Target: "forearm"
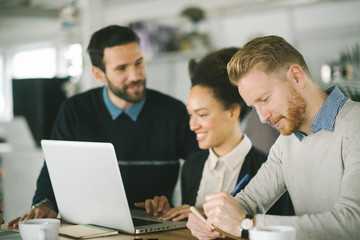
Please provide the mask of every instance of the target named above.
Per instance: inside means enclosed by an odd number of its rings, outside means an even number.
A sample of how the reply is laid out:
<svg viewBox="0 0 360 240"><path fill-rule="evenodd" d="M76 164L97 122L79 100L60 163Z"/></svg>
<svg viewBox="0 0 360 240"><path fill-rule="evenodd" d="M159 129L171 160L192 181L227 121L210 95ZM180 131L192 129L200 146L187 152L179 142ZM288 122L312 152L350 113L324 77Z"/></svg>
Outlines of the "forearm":
<svg viewBox="0 0 360 240"><path fill-rule="evenodd" d="M48 171L46 165L45 163L38 178L37 183L37 188L34 195L32 205L34 205L45 199L51 204L53 209L57 212L58 212L58 210L55 197L51 183Z"/></svg>

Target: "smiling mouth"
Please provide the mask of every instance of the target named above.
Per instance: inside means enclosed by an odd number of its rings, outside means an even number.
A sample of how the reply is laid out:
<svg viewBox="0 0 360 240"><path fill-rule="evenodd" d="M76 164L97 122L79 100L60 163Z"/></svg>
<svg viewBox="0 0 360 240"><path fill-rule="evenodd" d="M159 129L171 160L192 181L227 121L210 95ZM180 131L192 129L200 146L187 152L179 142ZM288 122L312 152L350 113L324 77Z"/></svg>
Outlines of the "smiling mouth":
<svg viewBox="0 0 360 240"><path fill-rule="evenodd" d="M282 118L278 118L280 119L276 119L275 121L270 121L271 125L272 125L277 128L279 128L281 120L282 120Z"/></svg>
<svg viewBox="0 0 360 240"><path fill-rule="evenodd" d="M196 137L197 141L200 141L204 139L206 135L205 133L196 133Z"/></svg>
<svg viewBox="0 0 360 240"><path fill-rule="evenodd" d="M129 90L137 92L138 91L142 90L143 86L143 84L139 83L137 84L131 84L128 88Z"/></svg>

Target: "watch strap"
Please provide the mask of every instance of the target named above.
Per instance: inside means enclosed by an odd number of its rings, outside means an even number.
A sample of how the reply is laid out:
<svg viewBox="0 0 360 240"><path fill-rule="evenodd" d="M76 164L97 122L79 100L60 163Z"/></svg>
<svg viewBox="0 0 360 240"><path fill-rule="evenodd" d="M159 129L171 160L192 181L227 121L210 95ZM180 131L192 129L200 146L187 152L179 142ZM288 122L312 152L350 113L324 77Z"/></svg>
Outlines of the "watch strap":
<svg viewBox="0 0 360 240"><path fill-rule="evenodd" d="M244 229L242 229L241 233L241 237L247 239L249 239L249 234L248 230Z"/></svg>
<svg viewBox="0 0 360 240"><path fill-rule="evenodd" d="M241 237L244 238L249 239L249 233L248 229L241 229ZM246 214L245 219L248 219L253 220L253 215Z"/></svg>

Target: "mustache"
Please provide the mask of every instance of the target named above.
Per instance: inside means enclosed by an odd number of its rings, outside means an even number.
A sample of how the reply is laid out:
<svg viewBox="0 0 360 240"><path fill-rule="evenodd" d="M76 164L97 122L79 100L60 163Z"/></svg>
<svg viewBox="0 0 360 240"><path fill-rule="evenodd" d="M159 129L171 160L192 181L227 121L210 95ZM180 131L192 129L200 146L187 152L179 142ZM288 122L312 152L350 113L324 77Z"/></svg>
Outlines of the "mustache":
<svg viewBox="0 0 360 240"><path fill-rule="evenodd" d="M125 86L124 85L124 89L125 89L135 86L141 85L145 85L145 80L138 80L133 82L132 82L129 84Z"/></svg>

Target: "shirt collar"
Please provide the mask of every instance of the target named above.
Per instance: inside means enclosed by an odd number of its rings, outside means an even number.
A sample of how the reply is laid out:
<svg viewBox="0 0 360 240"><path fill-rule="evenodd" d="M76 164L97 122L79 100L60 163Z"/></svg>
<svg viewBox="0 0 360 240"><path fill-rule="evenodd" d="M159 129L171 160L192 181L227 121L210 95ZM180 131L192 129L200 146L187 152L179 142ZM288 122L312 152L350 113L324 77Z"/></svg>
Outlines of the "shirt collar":
<svg viewBox="0 0 360 240"><path fill-rule="evenodd" d="M111 102L111 101L108 95L106 86L104 86L103 89L103 99L106 106L113 120L114 120L118 117L124 112L126 114L135 122L137 119L144 105L146 98L146 97L142 100L139 102L134 104L129 108L124 110L124 109L119 108Z"/></svg>
<svg viewBox="0 0 360 240"><path fill-rule="evenodd" d="M336 85L324 91L329 94L325 102L317 114L312 124L311 131L313 134L321 130L326 130L332 133L334 126L336 117L339 112L343 106L347 99L347 98ZM299 131L294 132L294 134L300 141L307 135Z"/></svg>
<svg viewBox="0 0 360 240"><path fill-rule="evenodd" d="M241 164L250 150L252 146L251 140L244 133L244 137L242 140L234 149L224 156L220 157L220 158L216 155L212 149L211 147L209 150L209 164L210 170L214 170L217 166L219 162L220 162L224 163L227 167L232 169L236 167L237 165Z"/></svg>

